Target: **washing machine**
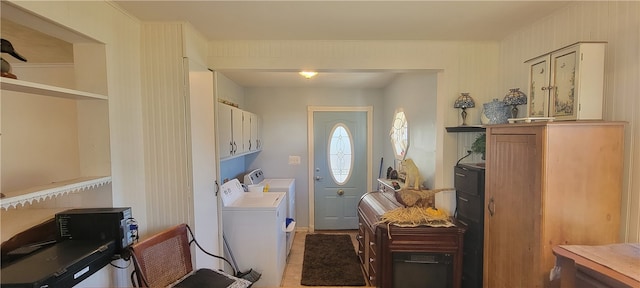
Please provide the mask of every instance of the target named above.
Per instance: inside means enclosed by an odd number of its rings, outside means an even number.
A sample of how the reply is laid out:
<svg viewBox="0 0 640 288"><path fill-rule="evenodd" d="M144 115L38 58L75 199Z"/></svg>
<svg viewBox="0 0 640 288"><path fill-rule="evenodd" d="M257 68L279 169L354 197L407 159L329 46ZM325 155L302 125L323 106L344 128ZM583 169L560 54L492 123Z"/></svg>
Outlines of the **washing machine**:
<svg viewBox="0 0 640 288"><path fill-rule="evenodd" d="M287 258L286 243L286 192L265 193L261 192L245 192L240 182L236 179L232 179L221 186L223 232L229 244L230 252L233 256L227 255L227 259L234 259L242 272L252 269L262 274L260 279L251 287L279 287L283 276Z"/></svg>
<svg viewBox="0 0 640 288"><path fill-rule="evenodd" d="M295 198L295 178L265 178L262 169L258 168L251 171L244 175L244 185L256 185L263 186L267 192L282 192L286 193L287 217L287 256L291 250L291 249L295 234L296 217Z"/></svg>

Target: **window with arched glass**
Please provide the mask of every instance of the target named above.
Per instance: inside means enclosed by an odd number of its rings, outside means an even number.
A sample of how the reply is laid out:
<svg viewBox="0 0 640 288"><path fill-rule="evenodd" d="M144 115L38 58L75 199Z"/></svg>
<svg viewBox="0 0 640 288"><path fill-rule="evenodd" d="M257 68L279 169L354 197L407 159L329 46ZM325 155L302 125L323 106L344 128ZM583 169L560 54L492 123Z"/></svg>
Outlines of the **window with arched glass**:
<svg viewBox="0 0 640 288"><path fill-rule="evenodd" d="M342 123L338 123L331 129L328 146L329 169L332 177L337 184L342 185L346 183L350 177L352 172L354 158L353 147L354 149L351 133L346 125Z"/></svg>

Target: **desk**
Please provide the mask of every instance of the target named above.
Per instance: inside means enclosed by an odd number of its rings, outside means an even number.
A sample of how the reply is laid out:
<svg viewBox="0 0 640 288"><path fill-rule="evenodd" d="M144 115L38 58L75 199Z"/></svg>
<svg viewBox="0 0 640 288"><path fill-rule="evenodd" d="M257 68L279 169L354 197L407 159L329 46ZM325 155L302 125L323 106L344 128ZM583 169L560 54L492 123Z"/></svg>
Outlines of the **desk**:
<svg viewBox="0 0 640 288"><path fill-rule="evenodd" d="M561 267L560 282L560 288L587 287L631 287L635 288L640 287L640 252L640 244L617 244L596 246L576 245L562 245L553 247L553 252L556 256L557 260L557 265Z"/></svg>
<svg viewBox="0 0 640 288"><path fill-rule="evenodd" d="M112 262L116 245L114 241L105 242L82 240L66 240L31 254L2 267L1 272L1 287L72 287Z"/></svg>

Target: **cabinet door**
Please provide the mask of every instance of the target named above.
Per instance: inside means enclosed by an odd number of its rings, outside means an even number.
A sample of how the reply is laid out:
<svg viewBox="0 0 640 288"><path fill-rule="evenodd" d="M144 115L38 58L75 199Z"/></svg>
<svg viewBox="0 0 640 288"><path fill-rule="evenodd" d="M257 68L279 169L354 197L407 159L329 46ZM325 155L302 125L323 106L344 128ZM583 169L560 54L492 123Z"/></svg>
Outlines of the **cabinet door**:
<svg viewBox="0 0 640 288"><path fill-rule="evenodd" d="M551 96L550 117L562 117L575 119L578 107L576 107L576 91L575 86L576 80L576 72L578 68L578 48L576 47L557 52L551 55L551 81L553 88Z"/></svg>
<svg viewBox="0 0 640 288"><path fill-rule="evenodd" d="M509 135L491 134L490 129L488 133L486 180L485 201L487 211L485 215L484 273L484 287L538 287L542 282L537 275L537 264L539 260L540 250L539 246L541 211L540 203L541 199L540 182L541 159L540 138L534 134Z"/></svg>
<svg viewBox="0 0 640 288"><path fill-rule="evenodd" d="M234 148L232 134L232 107L228 105L223 104L219 104L218 107L218 141L220 157L221 158L232 156Z"/></svg>
<svg viewBox="0 0 640 288"><path fill-rule="evenodd" d="M232 154L237 154L242 153L247 151L244 144L243 139L243 111L237 108L232 107L232 114L231 112L232 120L232 141L234 148Z"/></svg>
<svg viewBox="0 0 640 288"><path fill-rule="evenodd" d="M529 62L529 88L528 93L529 97L528 102L528 113L529 117L547 117L549 114L549 75L550 65L549 56L545 55Z"/></svg>
<svg viewBox="0 0 640 288"><path fill-rule="evenodd" d="M251 152L252 151L256 151L260 149L259 145L258 132L259 127L258 124L259 120L256 114L244 111L244 122L243 129L244 141L245 145L248 145L246 150Z"/></svg>
<svg viewBox="0 0 640 288"><path fill-rule="evenodd" d="M244 146L244 150L247 151L254 151L255 149L254 139L252 137L252 126L251 122L254 114L246 111L242 111L243 115L243 137L242 141Z"/></svg>
<svg viewBox="0 0 640 288"><path fill-rule="evenodd" d="M258 115L252 113L250 118L251 124L251 136L252 146L250 147L250 151L261 150L260 139L260 120Z"/></svg>

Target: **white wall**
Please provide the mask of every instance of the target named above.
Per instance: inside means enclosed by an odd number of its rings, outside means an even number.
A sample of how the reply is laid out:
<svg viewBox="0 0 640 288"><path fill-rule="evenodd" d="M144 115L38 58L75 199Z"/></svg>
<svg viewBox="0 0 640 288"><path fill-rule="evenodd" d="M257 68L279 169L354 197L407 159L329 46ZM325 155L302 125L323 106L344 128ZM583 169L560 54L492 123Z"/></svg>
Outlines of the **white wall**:
<svg viewBox="0 0 640 288"><path fill-rule="evenodd" d="M384 90L383 121L382 127L377 127L376 131L385 136L383 140L384 158L383 175L385 175L387 167L399 168L394 165L394 155L389 137L392 122L396 110L401 108L407 118L409 133L409 147L405 158L413 160L418 168L424 181L425 187L432 188L440 188L435 186L436 150L436 134L437 82L437 72L415 72L406 74L402 74L398 77Z"/></svg>
<svg viewBox="0 0 640 288"><path fill-rule="evenodd" d="M246 157L247 170L262 168L266 178L296 178L296 211L298 227L309 227L308 167L309 163L307 145L307 106L373 106L373 127L381 127L383 92L379 89L345 89L317 88L313 89L299 88L245 88L245 110L252 112L262 117L262 127L263 151ZM379 160L382 155L383 135L374 130L373 157L372 162L375 172L379 164ZM300 156L302 162L298 165L288 165L289 156Z"/></svg>
<svg viewBox="0 0 640 288"><path fill-rule="evenodd" d="M581 1L557 12L509 36L500 43L500 69L501 75L499 84L505 92L509 87L526 87L527 79L527 68L524 61L579 41L607 41L605 64L604 119L628 122L625 131L625 173L623 181L621 240L628 242L640 242L640 160L640 104L638 93L640 89L640 28L640 1Z"/></svg>
<svg viewBox="0 0 640 288"><path fill-rule="evenodd" d="M221 100L229 101L238 105L240 109L244 109L244 88L240 86L221 73L216 73L216 97Z"/></svg>

